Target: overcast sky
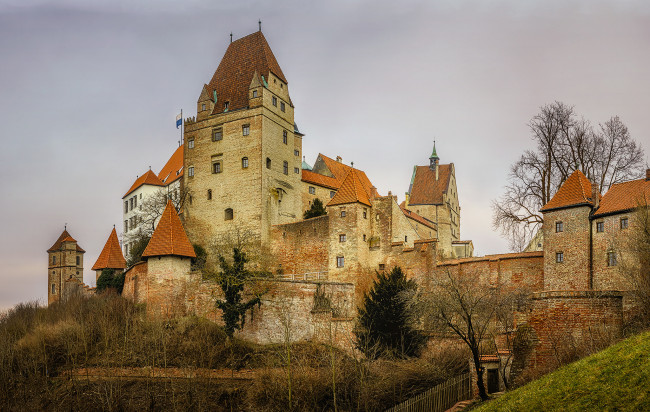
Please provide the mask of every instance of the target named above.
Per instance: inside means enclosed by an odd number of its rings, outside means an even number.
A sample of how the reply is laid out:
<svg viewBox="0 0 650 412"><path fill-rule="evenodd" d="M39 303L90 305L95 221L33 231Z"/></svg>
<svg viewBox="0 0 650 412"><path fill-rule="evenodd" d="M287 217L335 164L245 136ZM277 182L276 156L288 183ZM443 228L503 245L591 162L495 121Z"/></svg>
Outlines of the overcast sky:
<svg viewBox="0 0 650 412"><path fill-rule="evenodd" d="M312 165L319 151L331 157L340 156L365 172L383 195L390 190L403 201L414 165L427 165L434 138L442 163L455 163L461 209L461 238L473 240L477 254L507 252L507 244L491 227L491 201L501 194L511 164L532 144L527 124L543 105L558 100L574 106L577 112L596 125L617 114L648 153L650 149L650 2L644 1L285 1L248 1L74 0L52 1L0 0L0 161L6 177L1 180L0 310L26 300L47 300L47 251L67 224L69 232L85 250L85 282L94 285L92 267L114 224L121 230L121 198L136 178L150 167L157 173L178 145L179 135L173 120L180 109L193 116L202 85L210 80L228 44L231 30L235 39L257 30L257 18L288 81L307 161Z"/></svg>

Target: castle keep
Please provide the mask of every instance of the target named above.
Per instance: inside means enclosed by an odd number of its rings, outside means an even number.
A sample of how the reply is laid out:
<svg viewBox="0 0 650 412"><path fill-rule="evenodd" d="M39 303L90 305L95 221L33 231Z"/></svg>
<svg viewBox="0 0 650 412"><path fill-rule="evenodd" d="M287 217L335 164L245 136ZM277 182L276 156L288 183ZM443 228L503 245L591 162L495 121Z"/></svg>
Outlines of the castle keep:
<svg viewBox="0 0 650 412"><path fill-rule="evenodd" d="M195 244L209 250L224 237L236 232L250 233L258 249L269 250L274 278L254 281L248 292L265 289L261 309L248 319L240 336L262 343L283 341L281 317L290 313L297 328L293 339L319 339L333 322L344 336L351 334L357 300L376 272L399 266L424 289L449 272L470 277L484 285L528 292L532 297L531 306L517 315L518 323L531 325L537 338L535 351L526 361L532 368L552 362L552 340L558 333L577 336L599 327L619 334L625 317L634 313L634 303L627 292L630 288L621 266L638 267L628 242L640 206L650 200L650 170L646 178L613 185L603 197L580 171L574 172L541 210L544 215L542 251L473 257L473 242L461 238L461 213L454 163L441 164L435 146L425 165L416 165L403 202L390 192L382 196L364 172L344 163L342 158L319 154L312 167L302 159L303 135L297 127L288 82L261 30L230 43L211 80L200 89L196 116L185 119L184 141L158 175L150 170L136 180L123 198L124 228L122 250L114 228L93 268L98 276L104 268L125 272L124 296L147 305L147 312L160 317L192 313L221 322L213 301L221 293L215 285L202 279L201 272L191 267ZM48 252L48 303L55 303L64 291L82 288L83 251L65 230ZM141 206L163 187L170 197L155 222L155 230L139 262L127 269L122 251L130 253L128 232L137 231ZM302 215L319 199L325 206L326 214L304 220ZM187 197L181 206L173 201L185 193ZM324 295L332 306L319 305Z"/></svg>

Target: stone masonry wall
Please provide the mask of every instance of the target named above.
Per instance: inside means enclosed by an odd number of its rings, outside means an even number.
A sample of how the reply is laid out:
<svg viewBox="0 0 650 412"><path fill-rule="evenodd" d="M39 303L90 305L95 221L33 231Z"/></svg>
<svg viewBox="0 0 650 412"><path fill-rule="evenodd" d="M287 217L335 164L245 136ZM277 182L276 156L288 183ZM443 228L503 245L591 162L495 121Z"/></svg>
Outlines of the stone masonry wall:
<svg viewBox="0 0 650 412"><path fill-rule="evenodd" d="M329 255L327 239L329 235L329 216L326 215L289 224L273 226L271 233L271 251L278 261L283 274L304 274L308 272L327 272Z"/></svg>

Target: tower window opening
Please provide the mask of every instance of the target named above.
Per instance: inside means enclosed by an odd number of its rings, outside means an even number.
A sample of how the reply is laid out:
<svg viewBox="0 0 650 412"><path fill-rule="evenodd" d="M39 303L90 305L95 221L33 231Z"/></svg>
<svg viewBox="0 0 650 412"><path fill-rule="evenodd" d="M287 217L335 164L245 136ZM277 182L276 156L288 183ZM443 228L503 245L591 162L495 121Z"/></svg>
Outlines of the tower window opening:
<svg viewBox="0 0 650 412"><path fill-rule="evenodd" d="M231 208L226 208L224 214L224 220L233 220L234 216L233 209Z"/></svg>
<svg viewBox="0 0 650 412"><path fill-rule="evenodd" d="M266 160L266 167L267 169L271 169L271 159L267 157Z"/></svg>
<svg viewBox="0 0 650 412"><path fill-rule="evenodd" d="M242 126L242 135L244 136L248 136L250 133L250 124L246 124Z"/></svg>

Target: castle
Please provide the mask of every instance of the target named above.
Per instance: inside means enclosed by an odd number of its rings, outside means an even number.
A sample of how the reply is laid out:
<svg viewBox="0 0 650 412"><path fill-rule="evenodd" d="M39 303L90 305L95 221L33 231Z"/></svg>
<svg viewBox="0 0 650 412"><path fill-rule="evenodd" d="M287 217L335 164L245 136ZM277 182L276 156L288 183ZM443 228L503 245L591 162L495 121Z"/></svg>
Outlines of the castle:
<svg viewBox="0 0 650 412"><path fill-rule="evenodd" d="M262 343L283 341L281 316L291 314L295 328L291 339L317 339L335 323L343 337L351 335L358 296L375 272L400 266L423 287L446 271L476 277L478 282L531 292L532 305L519 321L533 326L537 341L536 349L526 362L533 367L550 362L552 356L551 335L559 330L576 336L591 328L605 328L620 334L624 317L633 312L633 300L624 291L631 290L619 263L631 257L627 242L637 208L650 198L650 170L645 179L613 185L602 197L579 170L573 173L544 208L543 251L473 257L473 242L461 240L458 195L454 164L440 164L435 145L426 165L416 165L403 203L390 192L382 197L364 172L320 153L311 168L302 158L303 135L297 127L287 81L261 30L231 43L210 82L203 85L197 104L197 115L184 120L184 141L158 175L150 171L138 178L124 196L124 233L138 228L137 212L148 196L164 187L170 199L156 221L155 229L141 261L128 269L114 228L93 269L99 274L106 268L125 271L124 296L146 304L148 312L159 317L194 313L220 322L213 298L221 292L191 267L195 243L209 250L213 243L241 230L251 235L259 249L268 249L276 277L253 282L266 292L261 309L249 318L240 336ZM82 290L83 251L66 230L49 250L48 303L55 302L69 290ZM302 216L318 198L326 207L326 215L303 220ZM319 296L327 296L333 307L323 308L316 304ZM188 196L180 208L171 201L183 193ZM122 249L128 254L130 245L126 241Z"/></svg>

